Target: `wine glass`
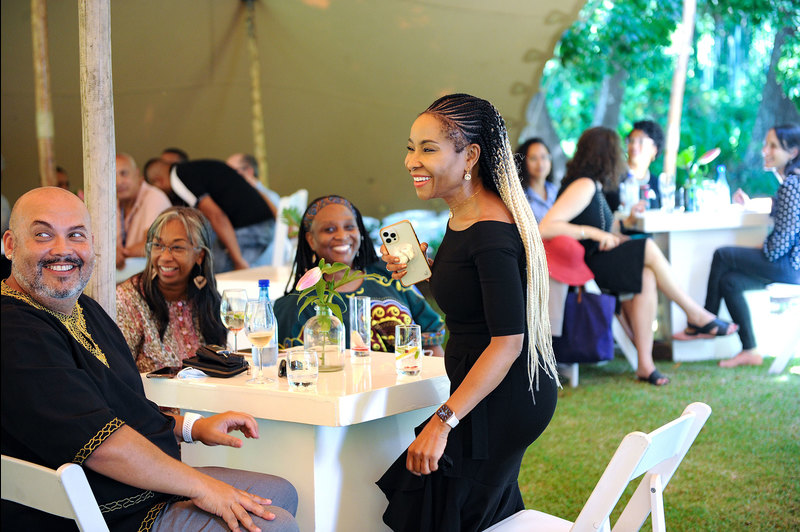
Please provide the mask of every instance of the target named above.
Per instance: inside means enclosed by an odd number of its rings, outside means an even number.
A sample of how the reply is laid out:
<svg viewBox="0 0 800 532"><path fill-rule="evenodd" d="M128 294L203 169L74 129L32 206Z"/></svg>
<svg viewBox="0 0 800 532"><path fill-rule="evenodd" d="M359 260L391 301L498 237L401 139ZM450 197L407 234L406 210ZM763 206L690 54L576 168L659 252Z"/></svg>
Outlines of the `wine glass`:
<svg viewBox="0 0 800 532"><path fill-rule="evenodd" d="M268 347L272 340L275 333L275 317L268 301L261 299L257 300L250 300L246 303L245 318L245 332L252 345L252 358L256 374L254 378L247 381L262 384L266 382L274 382L273 378L264 378L264 367L274 366L277 362L277 358Z"/></svg>
<svg viewBox="0 0 800 532"><path fill-rule="evenodd" d="M234 352L238 352L238 332L244 327L245 315L245 309L247 301L247 292L243 289L225 289L222 294L220 310L221 318L224 326L232 332L234 336Z"/></svg>

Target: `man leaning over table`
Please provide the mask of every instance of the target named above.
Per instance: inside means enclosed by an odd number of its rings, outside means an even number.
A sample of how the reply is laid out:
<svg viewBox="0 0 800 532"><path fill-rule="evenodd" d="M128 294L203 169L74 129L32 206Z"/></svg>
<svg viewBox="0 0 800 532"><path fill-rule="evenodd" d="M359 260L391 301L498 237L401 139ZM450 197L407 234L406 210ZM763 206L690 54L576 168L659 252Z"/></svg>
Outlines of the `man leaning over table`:
<svg viewBox="0 0 800 532"><path fill-rule="evenodd" d="M82 465L110 530L235 530L296 531L297 492L289 482L279 477L222 468L193 468L179 462L179 441L241 447L242 441L227 433L238 429L248 438L258 438L258 428L253 416L232 411L209 417L165 415L144 396L141 379L120 329L98 304L82 293L92 273L95 260L89 214L79 197L56 187L34 189L21 197L12 209L10 227L3 236L5 251L12 264L12 275L2 283L2 371L2 453L53 468L70 461ZM60 530L72 526L66 520L3 500L2 525L9 530Z"/></svg>

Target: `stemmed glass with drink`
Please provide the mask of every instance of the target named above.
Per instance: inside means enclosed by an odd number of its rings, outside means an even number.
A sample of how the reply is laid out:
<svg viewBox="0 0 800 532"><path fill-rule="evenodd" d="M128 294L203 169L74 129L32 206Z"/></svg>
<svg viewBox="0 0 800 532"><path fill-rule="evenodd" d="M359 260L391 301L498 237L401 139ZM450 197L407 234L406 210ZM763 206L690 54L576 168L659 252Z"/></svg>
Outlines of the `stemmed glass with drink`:
<svg viewBox="0 0 800 532"><path fill-rule="evenodd" d="M238 352L238 332L244 328L245 314L245 309L247 302L247 292L243 289L227 289L223 291L221 301L220 312L222 321L225 327L233 333L234 337L234 352Z"/></svg>
<svg viewBox="0 0 800 532"><path fill-rule="evenodd" d="M275 382L273 378L266 378L263 371L264 367L276 364L277 360L266 360L269 354L265 349L270 343L275 333L275 317L270 304L263 299L247 301L245 313L245 332L252 346L252 356L254 368L256 374L254 378L247 381L262 384L268 382Z"/></svg>

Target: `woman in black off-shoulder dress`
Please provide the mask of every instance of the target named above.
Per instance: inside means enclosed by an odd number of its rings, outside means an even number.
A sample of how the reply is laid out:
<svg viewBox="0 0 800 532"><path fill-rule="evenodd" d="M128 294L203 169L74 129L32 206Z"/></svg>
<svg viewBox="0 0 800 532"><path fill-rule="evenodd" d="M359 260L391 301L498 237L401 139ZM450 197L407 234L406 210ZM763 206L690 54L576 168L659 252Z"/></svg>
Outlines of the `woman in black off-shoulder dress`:
<svg viewBox="0 0 800 532"><path fill-rule="evenodd" d="M450 335L445 352L445 367L451 382L451 396L435 415L416 428L417 437L377 483L390 501L383 520L395 531L480 531L524 508L517 480L524 451L544 431L555 411L558 386L547 315L547 268L536 224L518 178L502 118L488 101L457 93L439 99L417 118L410 133L406 163L420 199L443 197L451 209L451 218L432 268L431 289L445 316ZM404 276L404 265L383 254L395 279Z"/></svg>

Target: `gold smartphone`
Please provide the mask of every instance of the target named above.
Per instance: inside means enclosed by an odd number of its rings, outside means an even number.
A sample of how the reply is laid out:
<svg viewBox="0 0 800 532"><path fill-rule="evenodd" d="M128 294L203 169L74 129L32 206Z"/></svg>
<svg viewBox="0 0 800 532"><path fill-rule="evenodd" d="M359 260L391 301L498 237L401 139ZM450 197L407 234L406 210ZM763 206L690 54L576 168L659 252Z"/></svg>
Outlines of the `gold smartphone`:
<svg viewBox="0 0 800 532"><path fill-rule="evenodd" d="M415 232L409 220L403 220L380 229L379 235L389 254L398 257L407 264L406 275L399 280L402 285L407 287L431 277L431 271L426 257L421 248Z"/></svg>

